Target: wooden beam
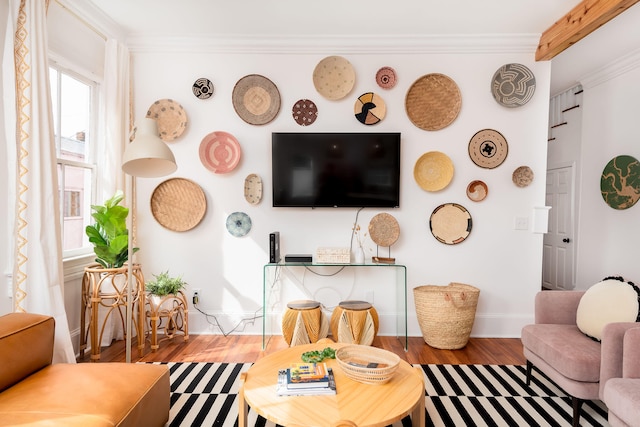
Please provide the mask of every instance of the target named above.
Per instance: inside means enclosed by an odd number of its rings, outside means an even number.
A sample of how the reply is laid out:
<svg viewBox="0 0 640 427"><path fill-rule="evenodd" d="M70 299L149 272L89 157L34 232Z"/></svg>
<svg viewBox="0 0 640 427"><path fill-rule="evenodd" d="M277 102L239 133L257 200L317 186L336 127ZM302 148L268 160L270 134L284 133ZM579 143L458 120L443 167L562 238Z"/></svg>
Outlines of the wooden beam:
<svg viewBox="0 0 640 427"><path fill-rule="evenodd" d="M583 0L568 13L549 28L542 34L537 49L535 59L539 61L549 60L611 20L635 4L640 0Z"/></svg>

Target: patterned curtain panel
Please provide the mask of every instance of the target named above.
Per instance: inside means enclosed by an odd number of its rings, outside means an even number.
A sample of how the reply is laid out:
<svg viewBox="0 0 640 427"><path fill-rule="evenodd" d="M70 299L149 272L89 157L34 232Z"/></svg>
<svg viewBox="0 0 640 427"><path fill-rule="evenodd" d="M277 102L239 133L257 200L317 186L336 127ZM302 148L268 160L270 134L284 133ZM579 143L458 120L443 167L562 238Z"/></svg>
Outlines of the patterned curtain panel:
<svg viewBox="0 0 640 427"><path fill-rule="evenodd" d="M52 118L48 67L46 14L49 0L10 0L12 13L18 18L14 22L14 42L17 122L16 127L17 170L16 185L16 208L14 278L14 310L53 315L56 323L53 363L76 363L64 306L63 289L62 246L53 122Z"/></svg>

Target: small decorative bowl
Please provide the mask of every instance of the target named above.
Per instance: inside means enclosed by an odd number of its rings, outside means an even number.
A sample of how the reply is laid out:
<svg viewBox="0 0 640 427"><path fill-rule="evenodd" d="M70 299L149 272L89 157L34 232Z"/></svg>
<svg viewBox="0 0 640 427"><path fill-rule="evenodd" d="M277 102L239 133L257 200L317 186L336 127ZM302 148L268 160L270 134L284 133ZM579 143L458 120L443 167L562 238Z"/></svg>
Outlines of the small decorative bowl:
<svg viewBox="0 0 640 427"><path fill-rule="evenodd" d="M363 345L350 345L339 348L336 352L336 359L346 376L351 379L362 383L378 385L386 383L391 379L398 367L400 362L399 356L386 350Z"/></svg>

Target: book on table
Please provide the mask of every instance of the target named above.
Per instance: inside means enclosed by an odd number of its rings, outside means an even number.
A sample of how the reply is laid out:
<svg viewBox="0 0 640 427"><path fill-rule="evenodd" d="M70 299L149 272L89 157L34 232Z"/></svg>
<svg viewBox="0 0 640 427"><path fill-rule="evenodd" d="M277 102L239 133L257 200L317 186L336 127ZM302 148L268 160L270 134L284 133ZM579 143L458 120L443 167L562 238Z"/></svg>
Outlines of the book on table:
<svg viewBox="0 0 640 427"><path fill-rule="evenodd" d="M332 369L324 367L327 371L326 380L328 381L322 383L325 385L319 385L319 382L315 382L297 383L291 386L291 374L290 369L283 369L278 372L278 381L276 389L278 395L283 396L292 396L296 395L300 396L309 395L336 395L336 385Z"/></svg>
<svg viewBox="0 0 640 427"><path fill-rule="evenodd" d="M329 383L328 369L325 363L293 363L287 370L287 387L291 389L323 387L327 387Z"/></svg>

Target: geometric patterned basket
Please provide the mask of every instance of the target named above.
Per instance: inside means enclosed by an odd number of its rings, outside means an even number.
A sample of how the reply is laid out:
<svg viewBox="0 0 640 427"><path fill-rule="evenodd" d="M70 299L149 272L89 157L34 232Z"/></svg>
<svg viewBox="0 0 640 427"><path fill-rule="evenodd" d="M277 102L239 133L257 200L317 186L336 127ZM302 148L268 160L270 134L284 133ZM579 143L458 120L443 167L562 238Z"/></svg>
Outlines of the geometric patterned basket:
<svg viewBox="0 0 640 427"><path fill-rule="evenodd" d="M427 285L414 288L414 298L417 316L424 341L432 347L440 349L458 349L464 347L468 342L474 322L478 299L480 290L472 286L459 283L451 283L447 286Z"/></svg>

